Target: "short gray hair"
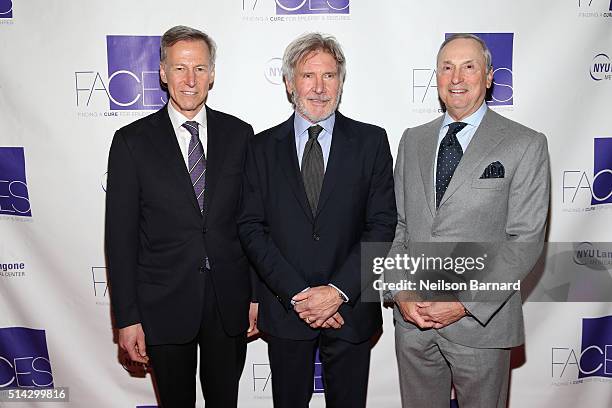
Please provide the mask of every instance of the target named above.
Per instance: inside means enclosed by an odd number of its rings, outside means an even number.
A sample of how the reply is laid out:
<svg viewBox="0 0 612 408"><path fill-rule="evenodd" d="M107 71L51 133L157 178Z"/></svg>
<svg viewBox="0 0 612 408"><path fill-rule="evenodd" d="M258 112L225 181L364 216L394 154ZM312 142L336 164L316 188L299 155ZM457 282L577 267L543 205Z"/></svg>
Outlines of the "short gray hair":
<svg viewBox="0 0 612 408"><path fill-rule="evenodd" d="M297 38L288 45L285 51L283 58L282 70L284 78L291 82L294 80L294 72L297 65L303 58L312 52L319 51L323 51L332 55L336 61L340 83L343 84L346 74L346 60L341 47L334 36L314 32L304 34Z"/></svg>
<svg viewBox="0 0 612 408"><path fill-rule="evenodd" d="M479 37L473 34L469 33L455 33L448 37L441 45L438 52L436 60L438 61L443 48L448 44L453 41L459 39L470 39L475 41L481 46L487 70L487 73L491 71L492 67L492 56L490 51L485 42Z"/></svg>
<svg viewBox="0 0 612 408"><path fill-rule="evenodd" d="M216 52L216 45L213 39L205 33L199 30L190 27L179 25L171 28L164 33L161 39L160 54L160 61L164 62L167 56L167 48L172 46L180 41L202 41L207 45L209 52L209 62L213 68L215 64Z"/></svg>

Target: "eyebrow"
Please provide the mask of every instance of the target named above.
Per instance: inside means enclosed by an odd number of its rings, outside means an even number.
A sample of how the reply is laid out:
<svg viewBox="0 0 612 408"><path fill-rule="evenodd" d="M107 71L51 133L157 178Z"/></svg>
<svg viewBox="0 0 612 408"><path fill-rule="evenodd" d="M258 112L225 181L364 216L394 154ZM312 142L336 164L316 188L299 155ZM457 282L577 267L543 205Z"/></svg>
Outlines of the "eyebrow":
<svg viewBox="0 0 612 408"><path fill-rule="evenodd" d="M476 61L475 59L471 59L469 60L463 61L459 63L459 65L471 63L475 63ZM441 64L446 64L455 65L454 61L446 60L445 61L441 61Z"/></svg>

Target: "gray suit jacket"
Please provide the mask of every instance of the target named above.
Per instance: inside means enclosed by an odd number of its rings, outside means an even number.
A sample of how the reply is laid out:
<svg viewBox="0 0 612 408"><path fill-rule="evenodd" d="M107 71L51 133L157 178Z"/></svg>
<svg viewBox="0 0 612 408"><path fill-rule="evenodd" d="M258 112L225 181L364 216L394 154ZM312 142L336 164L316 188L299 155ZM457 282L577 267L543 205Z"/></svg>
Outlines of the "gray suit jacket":
<svg viewBox="0 0 612 408"><path fill-rule="evenodd" d="M390 257L405 250L411 242L494 242L507 245L502 256L497 256L504 261L493 266L500 280L502 274L515 279L522 278L529 273L540 255L543 244L549 201L550 176L547 143L544 135L501 116L492 110L488 110L461 160L437 211L435 204L433 163L438 149L438 135L444 118L440 117L431 122L405 131L400 143L394 175L398 215L398 223ZM479 294L472 292L459 299L474 317L466 317L438 331L440 335L455 343L478 348L504 348L522 344L524 340L523 316L520 292L510 291L495 301L479 301ZM505 167L505 178L480 179L487 166L497 160ZM417 329L413 324L405 322L396 307L394 314L396 323L408 328ZM510 245L521 242L534 244L524 244L518 248Z"/></svg>

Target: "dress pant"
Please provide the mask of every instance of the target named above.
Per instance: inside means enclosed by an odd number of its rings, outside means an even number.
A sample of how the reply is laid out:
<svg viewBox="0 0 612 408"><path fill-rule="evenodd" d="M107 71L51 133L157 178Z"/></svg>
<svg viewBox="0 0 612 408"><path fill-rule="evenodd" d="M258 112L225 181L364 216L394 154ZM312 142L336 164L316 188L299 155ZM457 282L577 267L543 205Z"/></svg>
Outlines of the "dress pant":
<svg viewBox="0 0 612 408"><path fill-rule="evenodd" d="M272 387L274 408L307 408L311 399L314 385L314 367L316 348L319 347L319 355L323 369L323 382L325 390L326 408L360 408L366 406L366 402L371 346L371 341L355 344L339 339L327 336L324 329L319 336L312 340L292 340L266 335L270 365L272 374Z"/></svg>
<svg viewBox="0 0 612 408"><path fill-rule="evenodd" d="M238 336L228 336L223 329L210 273L206 273L203 277L205 292L202 319L198 336L192 341L185 344L172 344L147 346L147 352L151 360L160 401L163 408L193 408L196 400L197 349L199 344L200 356L200 380L206 408L229 408L237 406L239 380L244 366L246 355L246 333Z"/></svg>
<svg viewBox="0 0 612 408"><path fill-rule="evenodd" d="M455 387L459 408L506 408L510 368L510 349L468 347L451 342L440 335L433 329L426 330L408 329L397 323L395 329L396 354L398 362L402 408L448 408L450 404L451 383Z"/></svg>

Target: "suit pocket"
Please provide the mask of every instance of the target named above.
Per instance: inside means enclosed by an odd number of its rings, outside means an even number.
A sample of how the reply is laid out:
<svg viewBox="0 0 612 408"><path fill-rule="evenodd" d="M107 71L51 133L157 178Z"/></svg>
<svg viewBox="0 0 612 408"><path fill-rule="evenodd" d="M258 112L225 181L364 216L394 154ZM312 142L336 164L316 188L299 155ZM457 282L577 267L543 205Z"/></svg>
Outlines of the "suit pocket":
<svg viewBox="0 0 612 408"><path fill-rule="evenodd" d="M487 189L500 190L504 188L508 181L504 178L490 178L488 179L477 179L473 180L472 184L472 188L479 189Z"/></svg>

